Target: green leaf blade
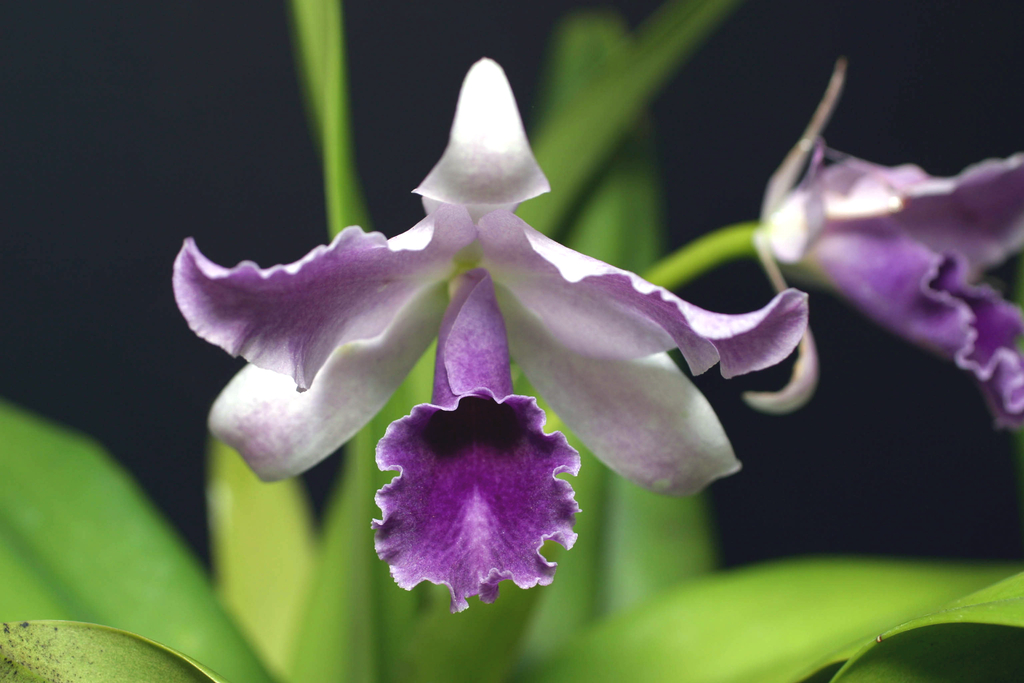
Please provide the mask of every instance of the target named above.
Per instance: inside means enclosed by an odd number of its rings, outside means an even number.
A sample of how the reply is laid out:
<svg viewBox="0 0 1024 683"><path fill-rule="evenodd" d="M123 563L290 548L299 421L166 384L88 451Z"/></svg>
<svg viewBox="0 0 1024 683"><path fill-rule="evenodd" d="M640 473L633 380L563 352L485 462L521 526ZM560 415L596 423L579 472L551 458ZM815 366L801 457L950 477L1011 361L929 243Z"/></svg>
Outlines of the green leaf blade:
<svg viewBox="0 0 1024 683"><path fill-rule="evenodd" d="M894 675L908 681L982 680L1011 680L1019 677L1024 670L1024 574L1018 574L949 603L946 607L905 622L884 632L853 655L835 677L835 681L865 682L891 680Z"/></svg>
<svg viewBox="0 0 1024 683"><path fill-rule="evenodd" d="M7 542L7 554L19 553L48 585L50 598L29 615L20 612L32 606L23 604L15 614L0 613L0 620L61 617L103 623L147 636L204 661L233 678L260 683L272 681L232 621L222 609L198 562L125 472L92 440L0 401L0 471L0 541ZM13 605L11 597L4 597L0 605Z"/></svg>
<svg viewBox="0 0 1024 683"><path fill-rule="evenodd" d="M295 634L305 601L315 559L315 537L311 506L300 477L272 483L261 482L235 450L212 438L208 450L208 496L212 554L218 590L224 603L273 671L282 676L291 657Z"/></svg>
<svg viewBox="0 0 1024 683"><path fill-rule="evenodd" d="M835 663L835 652L849 652L850 643L863 642L891 624L922 613L1013 570L1005 564L980 565L920 563L885 560L827 558L791 560L745 568L690 581L622 615L614 617L569 642L563 655L535 674L534 681L560 681L571 677L591 681L629 680L633 683L668 680L708 683L787 683L803 679Z"/></svg>
<svg viewBox="0 0 1024 683"><path fill-rule="evenodd" d="M341 0L292 0L290 6L296 57L314 138L319 146L323 163L325 197L330 237L336 236L345 226L360 225L369 230L369 220L355 167L349 114L343 13Z"/></svg>
<svg viewBox="0 0 1024 683"><path fill-rule="evenodd" d="M46 683L64 683L70 681L88 681L92 683L123 683L128 680L137 683L228 683L225 679L187 657L157 643L128 632L94 624L59 621L31 621L0 624L0 680L12 680Z"/></svg>

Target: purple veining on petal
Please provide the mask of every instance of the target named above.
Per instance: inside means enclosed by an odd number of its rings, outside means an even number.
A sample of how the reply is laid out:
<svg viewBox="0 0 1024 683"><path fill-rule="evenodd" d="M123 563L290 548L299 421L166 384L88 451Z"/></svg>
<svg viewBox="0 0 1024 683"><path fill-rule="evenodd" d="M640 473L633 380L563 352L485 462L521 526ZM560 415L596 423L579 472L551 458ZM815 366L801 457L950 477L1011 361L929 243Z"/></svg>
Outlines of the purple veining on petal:
<svg viewBox="0 0 1024 683"><path fill-rule="evenodd" d="M533 398L513 395L505 328L489 274L481 269L461 275L440 328L433 403L416 406L410 415L392 424L376 449L378 467L400 473L375 496L384 516L373 524L378 555L389 563L394 580L407 590L424 580L449 586L453 612L467 608L467 597L478 594L483 602L494 602L499 582L508 578L522 588L550 584L557 566L540 555L545 540L555 540L569 549L577 537L571 532L578 509L570 485L554 475L579 472L579 456L561 433L543 434L545 417Z"/></svg>
<svg viewBox="0 0 1024 683"><path fill-rule="evenodd" d="M218 266L204 257L191 239L186 241L175 263L173 284L177 303L191 328L201 337L258 366L293 377L299 389L307 389L319 369L336 348L348 342L376 337L387 327L406 302L450 273L452 256L476 238L476 229L463 207L447 206L432 214L408 232L388 242L380 233L365 233L357 226L344 229L329 246L318 247L296 263L263 269L248 261L230 269Z"/></svg>
<svg viewBox="0 0 1024 683"><path fill-rule="evenodd" d="M896 334L955 362L975 376L999 426L1018 427L1024 424L1024 361L1015 342L1024 332L1024 326L1019 309L1003 300L991 288L967 284L967 262L957 254L940 255L904 233L896 221L875 218L832 225L815 246L810 257L830 277L834 287L866 315Z"/></svg>
<svg viewBox="0 0 1024 683"><path fill-rule="evenodd" d="M726 378L772 366L790 354L799 342L807 323L806 295L795 290L785 290L759 311L736 315L712 313L688 303L663 288L651 284L636 275L575 252L541 235L511 213L496 210L479 221L485 266L529 309L539 316L559 342L578 354L597 358L624 359L644 357L679 346L693 373L700 374L721 360L721 372Z"/></svg>
<svg viewBox="0 0 1024 683"><path fill-rule="evenodd" d="M453 613L467 607L466 597L478 594L483 602L494 602L500 580L510 579L522 588L550 584L557 566L539 554L543 541L551 539L570 549L577 537L571 530L578 510L570 484L553 475L578 472L580 458L560 433L543 434L544 415L531 397L511 396L502 403L469 395L461 398L457 408L450 411L428 404L415 407L411 415L392 424L378 446L376 459L381 470L398 470L401 474L377 493L376 500L384 519L375 523L377 555L389 563L394 580L407 590L424 580L450 587Z"/></svg>
<svg viewBox="0 0 1024 683"><path fill-rule="evenodd" d="M329 455L361 429L382 407L435 337L447 300L444 284L439 283L408 302L382 334L372 339L352 342L336 349L326 361L310 390L299 393L290 377L249 364L232 379L214 402L209 418L210 432L237 450L261 479L272 481L299 474Z"/></svg>

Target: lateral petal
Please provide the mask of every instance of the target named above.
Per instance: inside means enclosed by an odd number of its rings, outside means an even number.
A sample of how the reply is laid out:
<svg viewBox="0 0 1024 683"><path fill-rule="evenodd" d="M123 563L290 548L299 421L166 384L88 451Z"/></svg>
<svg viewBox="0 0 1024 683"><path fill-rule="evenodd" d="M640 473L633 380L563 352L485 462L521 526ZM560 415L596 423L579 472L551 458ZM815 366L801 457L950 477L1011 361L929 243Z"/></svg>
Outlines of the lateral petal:
<svg viewBox="0 0 1024 683"><path fill-rule="evenodd" d="M231 269L214 264L201 254L192 239L187 239L175 262L173 284L178 307L197 335L260 367L290 376L300 389L307 389L320 368L337 347L356 340L372 339L385 330L400 309L426 287L448 276L452 269L452 256L475 239L476 230L463 207L446 206L431 214L411 230L389 241L379 233L365 233L355 225L342 231L330 245L317 247L302 259L291 264L262 269L252 262L243 262Z"/></svg>
<svg viewBox="0 0 1024 683"><path fill-rule="evenodd" d="M249 364L230 381L214 403L209 418L210 431L221 440L238 450L261 479L272 481L299 474L319 462L348 440L380 410L423 353L436 333L447 299L444 286L440 284L425 289L405 304L383 332L374 338L350 342L336 349L324 365L315 384L307 391L299 393L290 377Z"/></svg>
<svg viewBox="0 0 1024 683"><path fill-rule="evenodd" d="M807 294L791 289L781 293L759 311L736 315L714 313L699 308L629 272L580 254L547 238L507 211L495 211L480 219L480 239L484 254L484 264L498 283L512 291L524 306L536 314L560 344L580 355L608 359L642 358L678 346L693 373L700 374L720 360L723 377L731 377L774 365L790 354L799 342L807 323Z"/></svg>
<svg viewBox="0 0 1024 683"><path fill-rule="evenodd" d="M989 287L968 284L966 259L954 254L938 254L903 232L894 220L868 219L841 223L842 228L833 227L823 235L809 256L830 279L833 287L863 313L879 324L905 339L952 360L961 368L973 374L989 404L998 426L1015 428L1024 425L1024 360L1017 348L1017 341L1024 333L1024 321L1018 308L1005 301Z"/></svg>
<svg viewBox="0 0 1024 683"><path fill-rule="evenodd" d="M709 403L664 352L633 359L597 359L581 355L563 345L547 328L543 321L524 307L511 292L498 287L498 296L508 327L511 354L533 384L565 422L604 464L642 487L662 494L685 495L697 492L713 480L737 471L740 467L725 432Z"/></svg>

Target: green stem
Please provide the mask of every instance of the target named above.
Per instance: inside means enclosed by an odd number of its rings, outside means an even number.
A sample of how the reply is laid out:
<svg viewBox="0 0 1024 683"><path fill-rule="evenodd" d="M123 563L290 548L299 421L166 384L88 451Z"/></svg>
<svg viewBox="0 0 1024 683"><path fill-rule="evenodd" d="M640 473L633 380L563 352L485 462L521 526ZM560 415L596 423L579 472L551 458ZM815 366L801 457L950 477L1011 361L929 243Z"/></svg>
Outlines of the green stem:
<svg viewBox="0 0 1024 683"><path fill-rule="evenodd" d="M644 277L651 283L673 290L682 287L706 272L728 262L744 258L756 259L757 255L752 236L761 223L754 221L749 221L726 226L701 237L662 259L646 272Z"/></svg>

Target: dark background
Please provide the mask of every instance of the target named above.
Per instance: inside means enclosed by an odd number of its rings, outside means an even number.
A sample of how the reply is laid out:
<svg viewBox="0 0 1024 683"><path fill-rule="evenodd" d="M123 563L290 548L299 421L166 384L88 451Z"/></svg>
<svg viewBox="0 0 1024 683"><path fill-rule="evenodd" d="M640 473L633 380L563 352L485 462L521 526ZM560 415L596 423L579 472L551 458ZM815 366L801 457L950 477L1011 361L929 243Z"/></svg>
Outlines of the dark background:
<svg viewBox="0 0 1024 683"><path fill-rule="evenodd" d="M37 0L0 5L0 396L91 434L123 462L198 551L205 554L203 453L207 407L240 363L192 334L173 305L171 263L184 237L194 236L206 254L223 265L250 258L264 265L293 261L326 239L320 164L306 127L282 1L257 0L169 2ZM756 217L766 179L795 140L817 102L838 54L850 57L848 87L827 134L831 146L885 165L913 161L935 174L952 174L973 161L1023 150L1024 43L1020 39L1024 6L1015 2L922 2L918 0L748 0L665 89L653 106L673 247L720 225ZM1021 558L1022 552L1010 437L992 430L990 418L969 376L877 329L831 298L815 293L811 304L824 374L813 404L791 417L766 417L749 411L738 398L742 389L780 387L789 368L725 382L715 370L698 379L728 430L745 470L711 487L727 564L811 552L881 553L908 556ZM423 3L360 0L346 7L351 95L358 165L376 228L394 236L423 216L418 198L410 194L444 148L460 81L472 62L487 55L504 65L528 123L547 36L558 16L581 3L546 0ZM712 310L739 312L762 306L771 293L755 265L727 266L681 292L687 299ZM612 2L634 26L655 8L653 0ZM339 460L334 457L307 476L320 500ZM1012 267L995 276L1012 279Z"/></svg>

